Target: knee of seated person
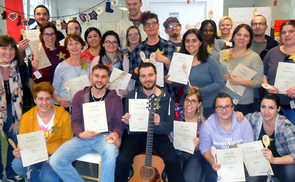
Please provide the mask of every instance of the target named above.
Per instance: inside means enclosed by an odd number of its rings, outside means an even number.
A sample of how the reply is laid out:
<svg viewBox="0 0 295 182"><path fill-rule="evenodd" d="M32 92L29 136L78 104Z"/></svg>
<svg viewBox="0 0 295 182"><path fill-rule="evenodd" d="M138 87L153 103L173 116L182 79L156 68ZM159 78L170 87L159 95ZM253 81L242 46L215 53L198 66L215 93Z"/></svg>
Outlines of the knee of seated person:
<svg viewBox="0 0 295 182"><path fill-rule="evenodd" d="M18 174L23 170L23 165L21 159L22 158L14 158L14 159L11 164L12 167L14 171Z"/></svg>
<svg viewBox="0 0 295 182"><path fill-rule="evenodd" d="M283 173L284 177L285 178L281 180L284 180L286 182L293 182L295 181L295 177L294 173L295 169L295 164L290 164L288 165L284 165L284 169L280 171L284 172Z"/></svg>

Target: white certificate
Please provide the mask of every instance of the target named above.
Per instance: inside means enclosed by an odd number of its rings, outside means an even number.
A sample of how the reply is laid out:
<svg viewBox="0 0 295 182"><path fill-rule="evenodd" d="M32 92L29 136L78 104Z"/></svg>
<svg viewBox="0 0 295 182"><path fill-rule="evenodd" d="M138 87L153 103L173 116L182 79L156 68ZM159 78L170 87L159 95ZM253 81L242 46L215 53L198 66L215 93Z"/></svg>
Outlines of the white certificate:
<svg viewBox="0 0 295 182"><path fill-rule="evenodd" d="M26 30L23 35L24 38L29 40L32 41L37 40L41 40L39 39L40 31L41 30L35 29L33 30Z"/></svg>
<svg viewBox="0 0 295 182"><path fill-rule="evenodd" d="M79 91L85 88L85 87L90 85L89 80L87 75L84 75L82 76L68 80L69 85L70 83L70 89L73 97L78 91Z"/></svg>
<svg viewBox="0 0 295 182"><path fill-rule="evenodd" d="M38 69L40 69L48 67L52 65L46 54L44 49L41 42L40 44L39 42L37 54L35 55L39 60Z"/></svg>
<svg viewBox="0 0 295 182"><path fill-rule="evenodd" d="M193 141L194 137L196 137L198 123L196 122L186 122L174 121L173 132L174 136L173 137L173 142L174 148L180 150L193 154L195 149L195 146Z"/></svg>
<svg viewBox="0 0 295 182"><path fill-rule="evenodd" d="M264 148L261 141L259 140L260 141L251 142L243 144L238 145L239 148L242 148L243 152L243 159L246 166L248 172L250 176L262 176L262 175L266 176L268 171L270 170L270 174L273 175L273 174L269 161L264 157L263 152L261 149Z"/></svg>
<svg viewBox="0 0 295 182"><path fill-rule="evenodd" d="M257 73L257 72L240 63L234 68L233 72L232 70L232 75L235 75L240 77L241 79L246 80L251 80ZM242 96L244 92L245 88L244 86L236 85L232 85L227 79L226 87L227 87L231 90L235 92L237 92L238 95Z"/></svg>
<svg viewBox="0 0 295 182"><path fill-rule="evenodd" d="M157 72L157 77L156 84L161 87L164 87L164 63L155 61L153 64L155 65Z"/></svg>
<svg viewBox="0 0 295 182"><path fill-rule="evenodd" d="M94 131L98 133L101 132L106 132L108 131L108 127L106 114L105 101L98 101L100 102L95 102L85 103L82 105L83 111L84 126L86 131Z"/></svg>
<svg viewBox="0 0 295 182"><path fill-rule="evenodd" d="M48 159L48 154L46 146L45 138L43 132L44 131L38 131L34 132L17 135L21 155L21 159L23 164L23 167L26 167L30 165L45 161Z"/></svg>
<svg viewBox="0 0 295 182"><path fill-rule="evenodd" d="M122 77L121 78L121 74L125 71L120 70L116 68L113 68L112 73L110 77L110 83L111 81L110 89L113 90L123 89L123 90L127 89L128 84L131 78L131 74L127 73L126 76Z"/></svg>
<svg viewBox="0 0 295 182"><path fill-rule="evenodd" d="M241 181L245 181L245 177L243 161L242 150L241 148L232 148L230 149L218 149L217 152L217 163L221 164L221 168L218 171L218 179L222 182Z"/></svg>
<svg viewBox="0 0 295 182"><path fill-rule="evenodd" d="M148 99L129 99L129 112L131 116L129 120L129 130L133 132L147 132L148 124L148 119L149 112L147 106L148 108Z"/></svg>
<svg viewBox="0 0 295 182"><path fill-rule="evenodd" d="M188 79L190 72L194 56L186 54L174 52L171 63L169 71L169 73L168 73L170 76L168 80L171 81L187 85ZM183 66L185 63L187 70L186 68L187 73L184 71Z"/></svg>
<svg viewBox="0 0 295 182"><path fill-rule="evenodd" d="M294 86L295 86L295 64L293 63L291 63L279 62L277 69L276 76L274 84L275 87L279 88L281 94L285 94L287 90Z"/></svg>

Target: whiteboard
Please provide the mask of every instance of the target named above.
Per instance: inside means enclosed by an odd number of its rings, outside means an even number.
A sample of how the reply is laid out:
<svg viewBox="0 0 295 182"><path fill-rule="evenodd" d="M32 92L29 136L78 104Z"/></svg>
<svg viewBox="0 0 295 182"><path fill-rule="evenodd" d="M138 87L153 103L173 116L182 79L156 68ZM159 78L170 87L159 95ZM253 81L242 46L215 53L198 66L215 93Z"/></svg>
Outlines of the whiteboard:
<svg viewBox="0 0 295 182"><path fill-rule="evenodd" d="M264 16L266 18L268 27L265 33L268 35L270 35L270 30L272 23L271 21L272 7L246 7L244 8L229 8L228 11L228 16L232 18L234 23L233 24L232 32L239 24L243 23L248 24L251 26L251 21L254 16L253 12L254 8L255 8L258 10L258 14L260 14Z"/></svg>
<svg viewBox="0 0 295 182"><path fill-rule="evenodd" d="M150 5L149 9L150 9L152 13L156 13L158 16L160 27L159 31L161 38L163 38L167 40L169 40L169 36L164 32L165 28L163 27L163 23L168 17L172 16L177 17L179 21L182 26L181 37L186 31L186 24L196 25L199 22L201 22L206 19L206 9L207 2L190 2L188 5L186 1L182 2L164 2L166 3L151 2Z"/></svg>

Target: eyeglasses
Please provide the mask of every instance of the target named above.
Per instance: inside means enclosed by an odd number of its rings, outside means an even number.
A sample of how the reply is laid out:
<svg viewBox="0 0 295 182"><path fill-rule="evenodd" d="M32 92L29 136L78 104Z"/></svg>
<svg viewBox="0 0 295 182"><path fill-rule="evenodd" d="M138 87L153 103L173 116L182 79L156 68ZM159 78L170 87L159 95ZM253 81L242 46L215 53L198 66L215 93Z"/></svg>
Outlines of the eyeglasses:
<svg viewBox="0 0 295 182"><path fill-rule="evenodd" d="M176 28L180 26L179 24L172 24L174 25L169 25L168 24L167 29L171 29Z"/></svg>
<svg viewBox="0 0 295 182"><path fill-rule="evenodd" d="M220 111L224 111L222 110L225 109L227 111L235 105L227 105L225 106L218 106L214 107L216 108L216 110Z"/></svg>
<svg viewBox="0 0 295 182"><path fill-rule="evenodd" d="M136 37L140 35L137 33L133 33L135 34L130 34L127 36L132 37Z"/></svg>
<svg viewBox="0 0 295 182"><path fill-rule="evenodd" d="M251 23L251 26L254 27L258 27L258 25L261 26L263 26L267 24L264 22L260 22L258 23Z"/></svg>
<svg viewBox="0 0 295 182"><path fill-rule="evenodd" d="M147 23L146 22L145 27L150 28L150 27L154 27L159 23L157 22L153 22L151 23Z"/></svg>
<svg viewBox="0 0 295 182"><path fill-rule="evenodd" d="M53 37L57 34L53 33L49 34L48 33L44 33L43 36L45 36L47 39L50 35L50 37Z"/></svg>
<svg viewBox="0 0 295 182"><path fill-rule="evenodd" d="M191 103L193 105L197 104L199 102L197 100L191 99L193 100L187 99L185 99L186 104L187 103Z"/></svg>
<svg viewBox="0 0 295 182"><path fill-rule="evenodd" d="M103 42L108 46L112 44L113 45L117 45L119 43L116 41L112 41L106 40L108 41Z"/></svg>

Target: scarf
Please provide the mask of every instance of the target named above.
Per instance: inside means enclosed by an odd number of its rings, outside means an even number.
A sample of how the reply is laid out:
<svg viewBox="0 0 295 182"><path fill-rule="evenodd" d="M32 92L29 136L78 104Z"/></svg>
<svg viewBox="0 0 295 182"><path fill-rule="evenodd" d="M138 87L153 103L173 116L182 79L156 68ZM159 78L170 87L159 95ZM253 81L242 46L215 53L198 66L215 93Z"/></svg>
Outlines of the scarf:
<svg viewBox="0 0 295 182"><path fill-rule="evenodd" d="M8 64L3 64L1 59L0 62L0 67L2 68L9 69L9 84L11 96L12 116L12 123L18 123L22 115L22 98L23 94L21 81L19 72L16 68L17 61L15 60L12 61ZM6 93L4 85L3 74L0 70L0 123L3 127L4 122L6 122L7 118L7 110ZM17 132L18 128L18 125L15 125L15 128L13 128L14 132Z"/></svg>

